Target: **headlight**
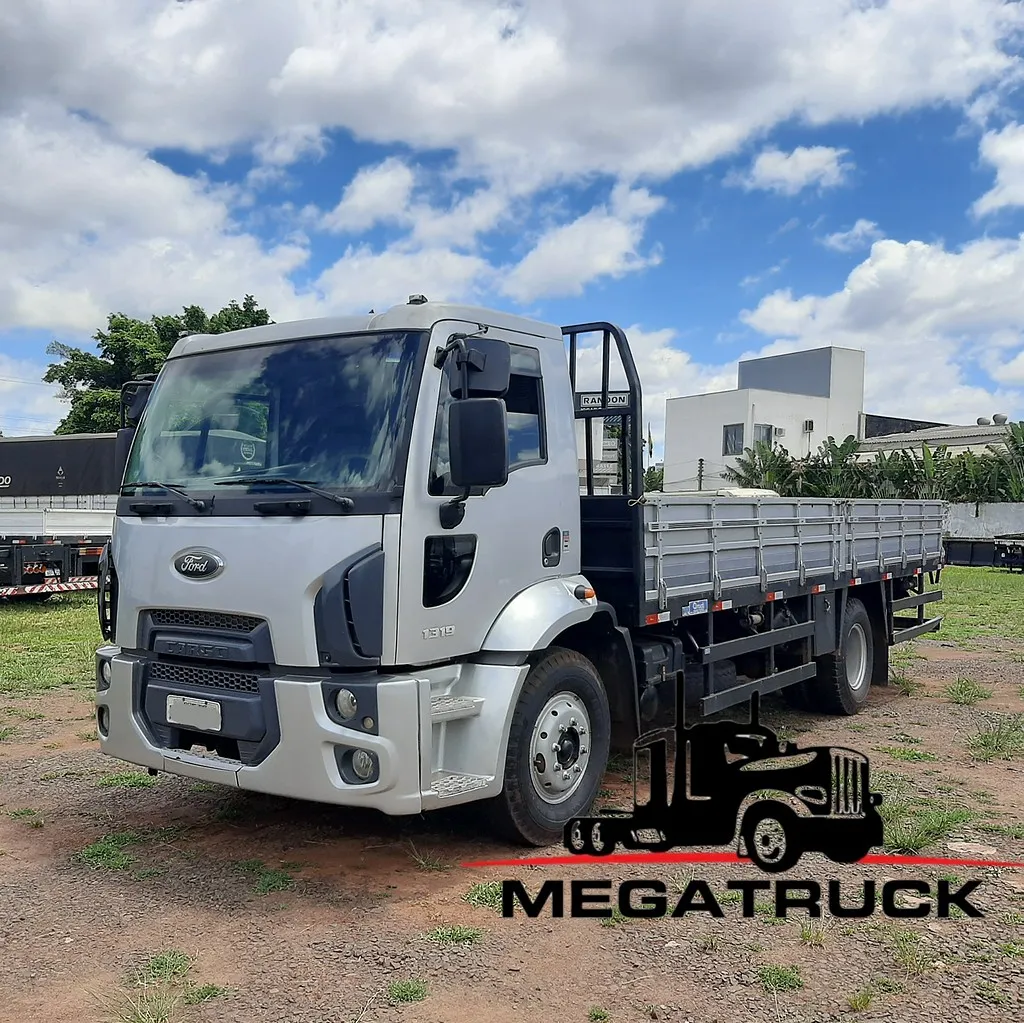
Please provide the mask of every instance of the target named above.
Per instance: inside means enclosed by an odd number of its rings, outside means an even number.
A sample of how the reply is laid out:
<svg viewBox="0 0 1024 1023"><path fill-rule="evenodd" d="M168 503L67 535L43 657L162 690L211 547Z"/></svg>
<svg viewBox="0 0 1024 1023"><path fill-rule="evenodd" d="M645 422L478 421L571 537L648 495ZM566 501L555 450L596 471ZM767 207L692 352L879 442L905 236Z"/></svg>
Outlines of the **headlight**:
<svg viewBox="0 0 1024 1023"><path fill-rule="evenodd" d="M111 667L110 662L106 660L102 662L101 669L101 675L105 683L109 686L111 679Z"/></svg>
<svg viewBox="0 0 1024 1023"><path fill-rule="evenodd" d="M356 697L352 692L346 689L340 689L335 696L335 705L339 714L343 720L349 720L356 715L358 708Z"/></svg>

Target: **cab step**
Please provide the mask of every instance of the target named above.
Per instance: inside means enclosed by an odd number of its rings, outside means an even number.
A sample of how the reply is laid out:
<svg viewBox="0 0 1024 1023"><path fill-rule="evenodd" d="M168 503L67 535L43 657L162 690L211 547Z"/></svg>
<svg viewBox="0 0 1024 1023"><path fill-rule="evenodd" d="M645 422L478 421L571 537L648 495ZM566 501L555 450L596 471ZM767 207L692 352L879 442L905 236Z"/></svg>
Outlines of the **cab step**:
<svg viewBox="0 0 1024 1023"><path fill-rule="evenodd" d="M483 698L474 698L445 695L431 697L431 722L435 723L465 719L479 715L484 702Z"/></svg>
<svg viewBox="0 0 1024 1023"><path fill-rule="evenodd" d="M433 777L431 784L431 790L439 800L453 799L485 787L490 783L491 779L484 776L446 772L440 772Z"/></svg>

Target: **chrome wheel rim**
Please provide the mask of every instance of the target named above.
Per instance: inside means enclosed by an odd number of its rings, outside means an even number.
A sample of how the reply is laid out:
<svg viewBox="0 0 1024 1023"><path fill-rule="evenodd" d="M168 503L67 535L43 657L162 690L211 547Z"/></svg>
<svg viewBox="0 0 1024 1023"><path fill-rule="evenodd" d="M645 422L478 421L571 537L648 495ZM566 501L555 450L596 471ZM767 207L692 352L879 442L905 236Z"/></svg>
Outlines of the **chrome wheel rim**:
<svg viewBox="0 0 1024 1023"><path fill-rule="evenodd" d="M583 782L589 764L591 733L589 716L581 699L573 693L563 692L551 698L540 713L532 733L530 749L531 775L535 791L548 804L558 804L571 797Z"/></svg>

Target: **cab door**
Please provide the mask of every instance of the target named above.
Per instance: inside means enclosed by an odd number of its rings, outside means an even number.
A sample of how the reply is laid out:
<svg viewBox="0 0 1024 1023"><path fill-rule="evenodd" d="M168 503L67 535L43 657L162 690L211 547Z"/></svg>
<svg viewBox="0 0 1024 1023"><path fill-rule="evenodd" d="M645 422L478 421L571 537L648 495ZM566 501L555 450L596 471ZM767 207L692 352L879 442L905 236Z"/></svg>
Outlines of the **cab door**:
<svg viewBox="0 0 1024 1023"><path fill-rule="evenodd" d="M449 530L441 525L440 508L460 493L448 477L448 411L452 403L448 374L455 371L453 358L440 370L433 365L433 354L456 331L474 332L476 324L446 321L434 326L411 441L402 513L396 663L428 663L477 652L499 613L514 596L536 582L566 572L567 558L578 552L579 511L575 436L571 415L550 417L545 406L545 379L556 380L565 375L562 341L489 327L486 337L510 344L511 378L505 401L509 435L509 471L507 483L465 500L463 521Z"/></svg>

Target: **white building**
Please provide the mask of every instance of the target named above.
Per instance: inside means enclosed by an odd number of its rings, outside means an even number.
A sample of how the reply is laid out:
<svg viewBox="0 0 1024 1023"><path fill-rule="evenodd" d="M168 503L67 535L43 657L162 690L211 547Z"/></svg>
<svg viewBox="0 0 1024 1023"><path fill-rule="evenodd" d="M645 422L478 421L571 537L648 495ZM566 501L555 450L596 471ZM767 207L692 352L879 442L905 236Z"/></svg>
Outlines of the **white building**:
<svg viewBox="0 0 1024 1023"><path fill-rule="evenodd" d="M738 364L738 389L669 398L666 403L664 490L716 489L730 485L721 472L758 441L783 446L794 457L806 457L831 435L839 442L849 435L860 436L864 389L864 351L827 346L819 349L743 361Z"/></svg>

